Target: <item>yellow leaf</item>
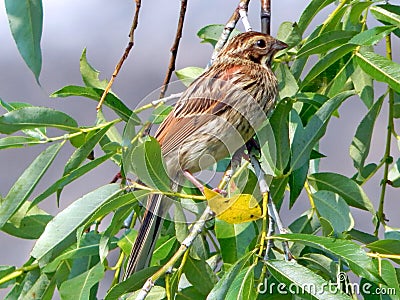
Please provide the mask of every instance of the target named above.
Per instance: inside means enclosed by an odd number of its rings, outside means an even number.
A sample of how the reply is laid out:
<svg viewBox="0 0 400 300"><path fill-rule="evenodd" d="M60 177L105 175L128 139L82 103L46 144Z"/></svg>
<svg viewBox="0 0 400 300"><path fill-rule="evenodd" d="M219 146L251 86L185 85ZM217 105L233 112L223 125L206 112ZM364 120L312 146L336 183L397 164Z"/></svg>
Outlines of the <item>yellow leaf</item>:
<svg viewBox="0 0 400 300"><path fill-rule="evenodd" d="M256 220L262 217L262 213L261 208L256 200L253 196L249 194L245 194L235 195L230 198L225 198L218 193L205 187L204 188L204 195L208 201L210 207L215 213L217 218L232 224L236 224Z"/></svg>

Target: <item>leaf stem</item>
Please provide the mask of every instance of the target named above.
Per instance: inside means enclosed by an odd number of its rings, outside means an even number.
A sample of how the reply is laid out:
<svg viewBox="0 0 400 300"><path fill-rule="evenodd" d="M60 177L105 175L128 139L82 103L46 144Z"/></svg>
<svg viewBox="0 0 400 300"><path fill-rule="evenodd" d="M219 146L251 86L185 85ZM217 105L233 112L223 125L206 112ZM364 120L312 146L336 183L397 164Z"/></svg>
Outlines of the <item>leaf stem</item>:
<svg viewBox="0 0 400 300"><path fill-rule="evenodd" d="M18 277L24 273L28 272L35 269L39 268L39 264L38 263L27 266L23 267L22 267L7 275L2 278L0 278L0 285L1 285L9 281Z"/></svg>
<svg viewBox="0 0 400 300"><path fill-rule="evenodd" d="M386 223L384 212L384 204L386 192L386 188L388 183L388 179L389 167L393 160L390 154L391 141L393 129L394 128L393 117L394 97L394 93L392 89L388 87L388 95L389 100L388 102L389 106L388 119L387 131L386 140L385 152L383 160L384 162L384 173L382 181L382 185L379 203L379 207L377 213L378 221L374 232L375 236L378 236L379 228L381 224L385 227ZM390 60L392 60L391 34L386 35L386 57Z"/></svg>

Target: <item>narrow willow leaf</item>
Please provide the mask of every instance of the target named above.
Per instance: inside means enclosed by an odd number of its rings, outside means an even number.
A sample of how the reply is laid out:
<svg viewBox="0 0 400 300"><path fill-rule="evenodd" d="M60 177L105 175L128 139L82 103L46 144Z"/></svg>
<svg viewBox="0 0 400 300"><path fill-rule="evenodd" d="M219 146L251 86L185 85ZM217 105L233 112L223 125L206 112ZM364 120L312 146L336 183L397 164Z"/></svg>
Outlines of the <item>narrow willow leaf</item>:
<svg viewBox="0 0 400 300"><path fill-rule="evenodd" d="M321 10L325 7L334 2L336 0L312 0L305 9L300 17L298 24L298 28L299 28L301 34L303 33L314 18L318 13Z"/></svg>
<svg viewBox="0 0 400 300"><path fill-rule="evenodd" d="M19 1L9 0L5 0L5 6L11 31L19 52L27 65L33 73L38 83L39 81L39 77L42 65L42 57L40 44L42 32L43 18L43 14L42 1L40 0Z"/></svg>
<svg viewBox="0 0 400 300"><path fill-rule="evenodd" d="M104 91L101 89L91 87L87 87L77 86L69 85L71 86L66 86L55 92L49 96L53 98L59 97L80 96L94 100L99 101ZM128 121L130 118L135 121L136 125L141 124L140 120L117 96L112 93L108 93L105 99L104 104L110 108L119 116L125 121Z"/></svg>
<svg viewBox="0 0 400 300"><path fill-rule="evenodd" d="M67 162L64 168L63 176L69 174L74 170L80 166L93 150L94 148L103 137L113 124L109 122L109 124L100 129L82 145L82 146L75 150L75 151L71 156Z"/></svg>
<svg viewBox="0 0 400 300"><path fill-rule="evenodd" d="M289 206L291 209L303 189L307 176L309 168L309 164L307 161L304 165L299 168L294 170L289 176L290 197Z"/></svg>
<svg viewBox="0 0 400 300"><path fill-rule="evenodd" d="M277 37L277 39L284 42L291 47L297 46L301 41L302 38L298 28L298 25L296 23L288 22L283 22L280 26L278 30Z"/></svg>
<svg viewBox="0 0 400 300"><path fill-rule="evenodd" d="M217 281L218 281L216 276L213 272L209 265L203 260L195 260L189 256L183 268L183 271L187 279L202 295L206 296L212 289Z"/></svg>
<svg viewBox="0 0 400 300"><path fill-rule="evenodd" d="M68 115L64 113L50 108L40 107L25 107L7 113L0 117L0 133L9 134L13 133L19 130L26 129L41 127L52 127L71 132L75 132L79 130L77 123L73 118Z"/></svg>
<svg viewBox="0 0 400 300"><path fill-rule="evenodd" d="M100 72L95 69L88 63L86 55L87 52L85 47L82 53L80 60L80 74L81 72L82 79L86 86L96 88L102 89L104 90L107 86L108 83L107 80L100 81L99 76Z"/></svg>
<svg viewBox="0 0 400 300"><path fill-rule="evenodd" d="M129 150L124 153L124 162L125 172L132 172L137 175L139 179L149 186L153 187L162 191L170 191L170 180L166 170L164 161L162 157L159 143L153 137L147 137L135 147Z"/></svg>
<svg viewBox="0 0 400 300"><path fill-rule="evenodd" d="M235 224L231 224L221 220L215 220L215 230L216 236L221 247L221 253L224 263L233 263L235 262L246 253L246 250L256 235L256 232L253 224L249 222L247 223Z"/></svg>
<svg viewBox="0 0 400 300"><path fill-rule="evenodd" d="M307 56L311 56L309 55L316 54L325 53L332 49L344 45L357 33L352 31L345 31L339 30L341 31L331 31L323 34L309 41L301 47L297 54L298 57Z"/></svg>
<svg viewBox="0 0 400 300"><path fill-rule="evenodd" d="M52 299L52 298L56 285L55 279L52 274L40 274L38 278L32 281L25 285L18 299Z"/></svg>
<svg viewBox="0 0 400 300"><path fill-rule="evenodd" d="M99 263L89 270L73 278L66 281L62 282L59 289L60 293L61 299L75 299L84 300L90 298L90 292L91 288L101 280L104 276L104 266L100 263Z"/></svg>
<svg viewBox="0 0 400 300"><path fill-rule="evenodd" d="M317 248L330 253L345 261L353 272L357 275L370 279L371 281L379 283L381 280L378 271L375 267L372 260L366 253L361 246L353 242L352 241L334 238L317 236L306 234L284 234L278 236L278 237Z"/></svg>
<svg viewBox="0 0 400 300"><path fill-rule="evenodd" d="M211 24L202 28L197 32L197 36L203 41L200 42L205 43L209 43L214 47L215 45L218 41L224 29L225 25L221 24ZM230 34L230 38L234 37L235 36L241 32L235 28Z"/></svg>
<svg viewBox="0 0 400 300"><path fill-rule="evenodd" d="M244 268L238 275L232 283L230 288L225 298L226 299L236 299L251 300L256 299L256 290L254 284L254 270L256 265L252 265Z"/></svg>
<svg viewBox="0 0 400 300"><path fill-rule="evenodd" d="M366 247L375 252L382 254L398 255L399 254L400 244L400 240L394 239L386 239L384 240L379 240L366 245ZM400 263L400 259L390 258L397 263Z"/></svg>
<svg viewBox="0 0 400 300"><path fill-rule="evenodd" d="M315 205L320 217L322 217L327 220L331 223L335 233L342 233L351 230L354 226L354 220L350 212L348 204L338 195L332 192L328 191L318 191L312 195Z"/></svg>
<svg viewBox="0 0 400 300"><path fill-rule="evenodd" d="M70 245L76 241L76 234L77 229L84 225L91 216L100 206L118 196L121 191L119 184L109 184L87 194L81 198L75 201L69 206L57 215L54 218L46 227L45 231L37 241L31 253L31 255L37 259L41 265L44 265Z"/></svg>
<svg viewBox="0 0 400 300"><path fill-rule="evenodd" d="M278 176L282 175L289 161L290 154L289 137L289 113L292 107L292 101L281 100L276 107L272 115L269 120L273 132L273 136L275 140L275 145L276 149L274 151L276 152L274 173ZM266 157L271 154L271 151L269 143L265 143L261 149L263 155Z"/></svg>
<svg viewBox="0 0 400 300"><path fill-rule="evenodd" d="M307 299L314 299L327 300L325 299L350 300L353 298L343 293L338 286L336 289L329 288L331 285L320 276L316 274L309 269L301 265L294 261L266 260L265 262L269 271L278 281L283 283L288 289L290 285L290 291L298 291L303 297L307 294Z"/></svg>
<svg viewBox="0 0 400 300"><path fill-rule="evenodd" d="M179 80L181 80L183 84L187 87L197 78L204 72L204 69L203 68L195 67L188 67L178 70L176 70L175 73Z"/></svg>
<svg viewBox="0 0 400 300"><path fill-rule="evenodd" d="M153 124L160 124L168 115L171 111L172 111L173 107L169 105L168 105L163 104L158 106L154 109L150 118L150 122Z"/></svg>
<svg viewBox="0 0 400 300"><path fill-rule="evenodd" d="M356 45L348 44L344 44L339 47L326 55L316 63L308 73L304 79L301 85L301 87L305 87L306 86L323 72L347 54L352 51L356 48Z"/></svg>
<svg viewBox="0 0 400 300"><path fill-rule="evenodd" d="M248 252L241 258L235 262L232 266L223 276L214 287L208 295L206 299L212 300L213 299L225 299L225 297L232 283L238 275L239 273L247 262L253 255L253 253L252 252Z"/></svg>
<svg viewBox="0 0 400 300"><path fill-rule="evenodd" d="M324 172L326 173L315 173L308 176L308 180L312 187L317 190L325 190L333 192L339 195L351 206L370 211L374 215L375 211L371 202L361 186L351 179L342 175L334 173Z"/></svg>
<svg viewBox="0 0 400 300"><path fill-rule="evenodd" d="M384 57L373 52L367 52L360 53L362 52L356 52L356 61L361 68L372 77L376 80L387 83L392 88L397 92L400 93L400 64L399 64Z"/></svg>
<svg viewBox="0 0 400 300"><path fill-rule="evenodd" d="M394 30L396 29L396 26L380 26L361 32L356 35L351 39L350 39L349 43L354 44L366 46L370 46L374 45L384 38Z"/></svg>
<svg viewBox="0 0 400 300"><path fill-rule="evenodd" d="M354 137L350 146L350 155L353 160L353 164L360 173L364 167L366 159L369 153L372 136L373 131L376 120L378 116L383 103L384 97L380 97L380 99L374 103L374 104L360 123L357 128L356 133Z"/></svg>
<svg viewBox="0 0 400 300"><path fill-rule="evenodd" d="M396 162L391 168L388 175L388 180L390 180L390 185L397 188L400 187L400 157Z"/></svg>
<svg viewBox="0 0 400 300"><path fill-rule="evenodd" d="M352 82L357 93L360 97L361 99L368 109L370 109L373 104L374 100L374 96L373 81L372 77L361 69L359 66L356 66L354 71L351 77ZM353 60L355 59L354 57Z"/></svg>
<svg viewBox="0 0 400 300"><path fill-rule="evenodd" d="M0 228L2 228L9 219L23 204L28 198L48 168L51 164L64 143L58 143L50 146L35 158L35 159L31 164L18 179L11 188L7 195L2 201L0 209Z"/></svg>
<svg viewBox="0 0 400 300"><path fill-rule="evenodd" d="M385 4L387 5L380 5L371 7L370 11L375 18L380 21L395 25L399 28L400 28L400 7L395 5Z"/></svg>
<svg viewBox="0 0 400 300"><path fill-rule="evenodd" d="M291 171L304 165L309 160L311 152L316 143L324 134L329 120L334 111L338 108L343 101L354 94L354 91L345 91L326 101L310 120L304 129L304 131L296 130L293 140L292 146L292 150Z"/></svg>
<svg viewBox="0 0 400 300"><path fill-rule="evenodd" d="M360 21L360 17L364 10L365 10L374 3L372 2L374 1L369 1L367 2L360 2L352 3L352 5L349 18L350 22L354 24L358 24Z"/></svg>
<svg viewBox="0 0 400 300"><path fill-rule="evenodd" d="M40 237L44 230L47 224L53 217L47 213L36 206L30 209L31 204L27 200L9 220L3 227L1 230L13 236L25 239L36 239Z"/></svg>
<svg viewBox="0 0 400 300"><path fill-rule="evenodd" d="M103 300L114 300L127 293L141 289L143 285L149 277L153 275L155 272L159 270L160 266L155 266L153 267L147 268L134 273L130 277L123 281L113 286L108 292Z"/></svg>
<svg viewBox="0 0 400 300"><path fill-rule="evenodd" d="M297 92L299 88L296 80L291 72L289 68L286 64L279 64L277 69L275 73L277 77L279 85L278 84L279 92L279 97L282 99L294 96Z"/></svg>
<svg viewBox="0 0 400 300"><path fill-rule="evenodd" d="M112 155L112 153L99 157L76 169L61 178L54 183L43 192L36 197L32 202L31 206L36 205L48 197L52 194L56 192L75 180L79 178L88 172L92 170L101 164L109 159Z"/></svg>
<svg viewBox="0 0 400 300"><path fill-rule="evenodd" d="M41 140L45 140L47 139L46 134L46 128L44 127L38 127L40 128L28 129L23 129L22 132L27 135L36 139ZM33 105L23 102L12 102L8 103L4 101L0 98L0 105L9 112L15 110L26 107L32 107Z"/></svg>
<svg viewBox="0 0 400 300"><path fill-rule="evenodd" d="M42 143L43 142L33 137L19 136L10 136L0 139L0 149L15 148L25 147L35 145Z"/></svg>

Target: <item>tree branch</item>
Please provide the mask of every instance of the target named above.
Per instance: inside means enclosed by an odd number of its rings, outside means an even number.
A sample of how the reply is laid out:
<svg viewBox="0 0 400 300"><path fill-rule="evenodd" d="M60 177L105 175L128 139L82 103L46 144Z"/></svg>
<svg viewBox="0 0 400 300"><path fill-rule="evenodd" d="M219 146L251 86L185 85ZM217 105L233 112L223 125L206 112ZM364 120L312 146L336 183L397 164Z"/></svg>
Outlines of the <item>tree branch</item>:
<svg viewBox="0 0 400 300"><path fill-rule="evenodd" d="M162 85L160 93L159 98L163 98L165 95L167 88L169 82L173 71L175 70L175 64L178 50L181 37L182 37L183 26L186 12L187 4L187 0L181 0L181 5L179 19L176 33L174 41L172 46L170 50L171 54L171 55L167 71Z"/></svg>
<svg viewBox="0 0 400 300"><path fill-rule="evenodd" d="M132 24L129 35L129 42L121 58L116 66L111 78L101 97L99 102L96 108L98 110L100 110L105 99L105 98L110 90L112 85L122 66L124 62L127 58L130 52L134 45L134 31L136 30L138 23L139 15L141 4L141 0L135 0L136 2L136 7L134 16Z"/></svg>
<svg viewBox="0 0 400 300"><path fill-rule="evenodd" d="M260 13L261 21L261 32L264 33L270 34L271 13L271 0L261 0L261 15Z"/></svg>

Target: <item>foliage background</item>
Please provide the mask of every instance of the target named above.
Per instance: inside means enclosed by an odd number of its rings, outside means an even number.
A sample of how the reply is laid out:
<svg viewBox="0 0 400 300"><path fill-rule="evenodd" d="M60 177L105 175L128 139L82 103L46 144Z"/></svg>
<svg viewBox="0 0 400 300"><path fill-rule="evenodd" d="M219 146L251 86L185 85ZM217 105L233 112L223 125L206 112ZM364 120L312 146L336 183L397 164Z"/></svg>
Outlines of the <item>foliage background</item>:
<svg viewBox="0 0 400 300"><path fill-rule="evenodd" d="M43 3L45 14L42 40L43 68L40 80L43 87L38 87L32 75L18 54L10 33L5 14L4 3L0 3L0 34L2 38L0 61L0 97L7 101L23 101L38 105L56 108L73 116L77 119L80 125L91 124L95 118L94 102L80 98L48 99L49 94L67 84L80 84L79 59L83 48L87 46L88 58L92 65L101 70L103 76L109 77L127 42L127 30L130 25L133 8L132 2L126 1L116 4L106 1L70 1L66 3L48 2ZM146 95L161 84L169 55L169 49L174 35L179 1L171 2L167 5L162 1L152 1L144 5L140 18L140 24L135 37L135 47L112 89L133 108ZM356 128L367 110L360 101L353 99L344 104L340 109L340 119L332 118L319 150L327 156L321 163L321 169L352 176L355 172L351 160L347 153ZM200 27L212 23L225 23L232 11L232 5L227 5L225 0L213 1L212 8L199 2L189 2L183 38L178 55L177 68L196 65L202 67L207 63L211 52L210 45L200 45L196 33ZM0 154L0 164L8 169L0 173L0 194L4 196L21 173L45 147L36 146L28 149L2 150ZM56 206L55 201L46 201L45 209L54 215L67 206L72 201L110 180L118 169L111 163L107 163L99 169L64 190L60 208ZM29 241L13 238L0 232L2 244L0 251L0 264L22 265L33 244ZM284 21L296 21L301 11L309 1L295 0L273 1L272 33L275 35L279 25ZM385 140L386 122L386 106L384 106L376 125L369 160L376 161L381 158ZM40 191L46 184L46 177L50 182L61 175L65 160L72 152L74 148L67 146L38 187ZM379 174L364 188L377 208L379 193ZM304 198L297 202L293 210L288 212L286 204L282 215L288 225L292 221L299 211L303 211L302 204L309 205ZM363 225L363 211L354 210L355 219L359 220L357 228L372 232L369 220ZM386 211L388 219L395 220L399 210L394 201L387 201ZM254 28L258 26L258 1L253 1L249 10ZM400 47L398 39L393 39L394 60L400 62L398 54ZM326 17L328 10L324 10L312 23L309 30ZM387 199L394 199L399 193L388 187ZM376 95L382 94L379 90L383 85L377 83L378 91ZM167 26L158 26L160 21ZM192 56L194 48L197 55ZM379 47L383 50L382 43Z"/></svg>

